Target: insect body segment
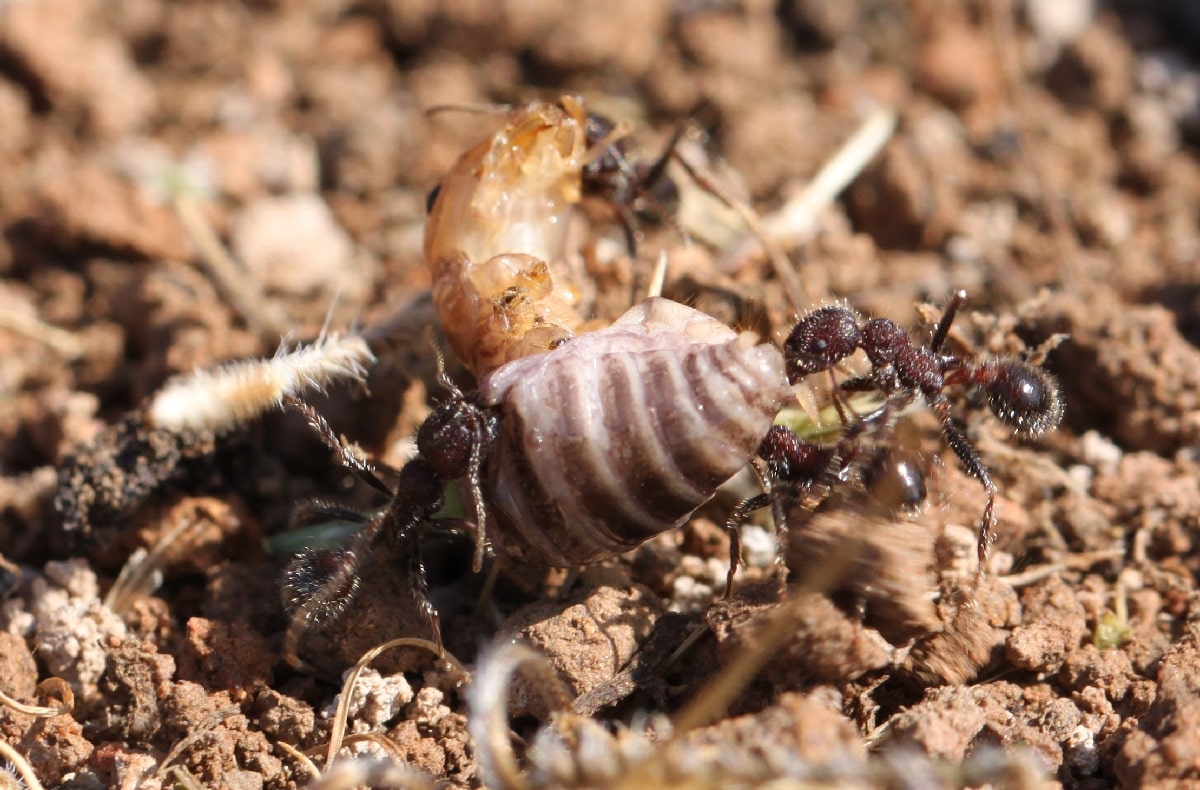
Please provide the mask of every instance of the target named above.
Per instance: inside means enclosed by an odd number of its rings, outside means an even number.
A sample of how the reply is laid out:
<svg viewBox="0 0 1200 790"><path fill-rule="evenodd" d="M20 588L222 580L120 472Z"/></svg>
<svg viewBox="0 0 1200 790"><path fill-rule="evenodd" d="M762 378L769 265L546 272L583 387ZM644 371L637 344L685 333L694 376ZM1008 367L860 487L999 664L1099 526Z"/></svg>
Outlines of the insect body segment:
<svg viewBox="0 0 1200 790"><path fill-rule="evenodd" d="M424 254L433 279L433 296L454 351L477 377L526 354L550 350L583 324L578 312L579 294L564 273L568 220L582 196L583 169L588 163L589 150L585 132L586 114L579 103L566 98L559 104L536 102L516 108L498 132L462 156L438 188L427 219Z"/></svg>

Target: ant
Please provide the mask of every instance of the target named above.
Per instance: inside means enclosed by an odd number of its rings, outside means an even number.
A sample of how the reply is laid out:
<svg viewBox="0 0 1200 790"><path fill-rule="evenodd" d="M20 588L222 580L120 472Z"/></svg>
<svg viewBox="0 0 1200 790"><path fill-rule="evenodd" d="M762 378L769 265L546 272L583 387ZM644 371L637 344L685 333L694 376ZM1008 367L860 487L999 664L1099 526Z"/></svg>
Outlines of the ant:
<svg viewBox="0 0 1200 790"><path fill-rule="evenodd" d="M604 152L582 168L582 185L584 194L606 202L614 212L625 236L627 252L635 257L641 234L638 228L642 222L658 223L671 216L680 199L679 187L666 172L671 161L678 158L677 149L686 127L679 125L662 152L652 163L635 165L630 161L625 128L603 115L593 112L588 114L584 126L584 137L589 149L599 149ZM677 231L686 238L686 234L675 225Z"/></svg>
<svg viewBox="0 0 1200 790"><path fill-rule="evenodd" d="M927 494L924 470L911 456L874 439L891 432L898 404L886 403L873 411L850 419L844 409L838 409L844 424L836 442L820 443L807 440L787 425L773 424L755 454L765 468L760 474L768 491L745 499L738 504L723 526L730 539L730 564L723 597L730 598L741 554L739 527L751 513L765 507L782 505L785 497L788 503L774 513L779 545L783 545L787 521L784 515L791 503L800 502L806 510L815 509L827 498L835 487L853 477L859 481L876 505L891 511L915 509L925 501Z"/></svg>
<svg viewBox="0 0 1200 790"><path fill-rule="evenodd" d="M437 643L441 644L437 613L429 599L427 576L420 549L419 530L428 523L458 521L435 518L444 505L446 488L455 480L466 479L471 502L475 505L476 530L482 532L483 522L481 481L484 462L499 433L499 414L458 389L439 366L439 381L452 395L437 406L419 428L416 439L417 455L400 468L394 489L382 481L371 466L353 455L321 415L307 403L290 397L284 405L305 417L320 439L336 454L340 462L390 499L384 509L372 514L317 500L302 505L293 516L293 522L310 522L322 517L362 524L347 547L311 549L295 556L286 569L283 584L285 601L291 617L284 644L284 656L293 666L303 667L296 650L306 627L339 616L350 604L359 587L359 567L383 540L407 562L409 578L414 579L414 598ZM477 573L482 562L483 542L478 541L474 569Z"/></svg>
<svg viewBox="0 0 1200 790"><path fill-rule="evenodd" d="M996 535L995 499L998 489L977 451L955 420L947 389L955 385L982 388L991 411L1021 437L1034 438L1057 425L1064 413L1056 382L1046 371L1018 357L977 357L942 353L951 326L967 295L962 289L953 295L935 326L929 345L917 345L909 334L890 319L878 318L863 322L846 305L826 305L807 314L794 327L784 344L788 378L794 384L810 375L828 371L833 380L833 367L861 348L871 364L870 373L835 384L832 398L844 425L842 439L832 448L809 444L785 429L772 428L758 453L767 462L769 478L786 484L810 486L835 475L852 460L854 440L871 426L904 409L916 398L924 399L938 419L942 435L966 471L982 485L987 499L978 531L979 574L983 569ZM889 484L897 488L894 495L901 504L921 500L924 494L923 478L915 467L901 463L892 470ZM873 414L851 419L841 397L842 393L879 391L887 401ZM739 504L730 523L771 502L769 495L759 495ZM876 455L865 468L866 483L883 469L886 459Z"/></svg>

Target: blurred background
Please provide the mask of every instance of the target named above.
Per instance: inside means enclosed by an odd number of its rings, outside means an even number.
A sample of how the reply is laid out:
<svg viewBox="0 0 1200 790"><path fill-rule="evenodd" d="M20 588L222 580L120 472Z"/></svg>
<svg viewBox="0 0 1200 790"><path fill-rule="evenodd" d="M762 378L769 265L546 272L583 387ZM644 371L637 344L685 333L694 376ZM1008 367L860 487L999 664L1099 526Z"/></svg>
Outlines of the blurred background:
<svg viewBox="0 0 1200 790"><path fill-rule="evenodd" d="M966 324L963 332L985 350L1010 353L1069 332L1048 363L1063 382L1068 422L1036 458L995 456L1011 502L1000 549L1088 552L1140 533L1143 555L1179 564L1152 586L1181 623L1196 595L1195 455L1200 439L1200 8L1196 0L606 0L307 0L0 0L0 548L9 559L36 566L65 552L49 545L57 461L178 374L230 359L271 355L282 337L313 338L328 320L334 328L393 326L394 352L370 382L384 406L329 406L337 427L398 464L425 410L434 367L423 327L436 324L421 250L426 196L458 157L501 125L505 106L578 93L592 111L633 123L628 152L639 164L656 161L677 129L685 128L681 150L763 220L801 288L793 291L738 217L704 202L684 172L671 171L684 199L702 202L663 226L645 217L633 261L611 214L594 205L581 246L597 315L619 313L660 249L670 252L665 294L778 340L798 313L833 298L916 327L915 305L966 288L971 305L1010 317ZM269 421L257 488L234 507L252 535L280 530L297 498L329 489L296 475L329 476L326 453L291 422ZM877 153L845 174L850 185L831 202L798 217L787 211L857 131L881 113L895 118ZM281 626L272 580L259 581L253 623L277 635ZM239 564L221 529L211 549L239 583L262 572ZM174 605L217 618L235 613L186 589ZM161 611L139 627L178 638L182 616ZM197 558L186 573L208 576L209 595L219 578ZM1166 643L1134 665L1150 677ZM117 551L100 562L111 577L125 556ZM53 751L56 776L67 774L72 761Z"/></svg>

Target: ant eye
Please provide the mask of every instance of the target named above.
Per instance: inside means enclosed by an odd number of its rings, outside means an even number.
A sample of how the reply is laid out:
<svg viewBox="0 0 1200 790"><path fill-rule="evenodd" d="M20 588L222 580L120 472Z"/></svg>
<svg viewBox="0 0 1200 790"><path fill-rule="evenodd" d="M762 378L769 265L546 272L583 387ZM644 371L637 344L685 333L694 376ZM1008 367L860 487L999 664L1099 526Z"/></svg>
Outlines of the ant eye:
<svg viewBox="0 0 1200 790"><path fill-rule="evenodd" d="M848 308L838 305L830 305L810 312L798 322L784 344L784 350L787 363L789 382L794 383L806 376L828 369L854 352L858 346L860 337L855 315Z"/></svg>
<svg viewBox="0 0 1200 790"><path fill-rule="evenodd" d="M432 212L434 206L440 194L441 188L441 184L439 183L432 188L427 195L426 204L427 214Z"/></svg>
<svg viewBox="0 0 1200 790"><path fill-rule="evenodd" d="M991 380L987 386L989 408L1001 421L1017 430L1021 435L1033 438L1058 424L1062 416L1062 406L1056 386L1049 374L1038 368L1014 360L996 364L991 372Z"/></svg>

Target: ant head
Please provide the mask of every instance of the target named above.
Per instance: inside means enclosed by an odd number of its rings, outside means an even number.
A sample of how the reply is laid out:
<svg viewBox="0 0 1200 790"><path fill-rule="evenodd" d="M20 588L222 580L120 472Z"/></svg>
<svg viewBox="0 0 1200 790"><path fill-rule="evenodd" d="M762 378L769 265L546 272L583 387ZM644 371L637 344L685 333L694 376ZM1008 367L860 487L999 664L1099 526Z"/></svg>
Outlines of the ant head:
<svg viewBox="0 0 1200 790"><path fill-rule="evenodd" d="M417 436L417 448L420 455L429 465L439 478L448 481L466 476L471 470L472 458L481 459L496 438L497 428L496 418L465 396L457 395L438 405L420 427Z"/></svg>
<svg viewBox="0 0 1200 790"><path fill-rule="evenodd" d="M635 178L634 171L626 156L626 140L616 135L618 125L605 116L589 113L584 126L584 141L589 150L604 143L609 142L599 155L584 166L582 175L585 193L608 198L625 198L630 182Z"/></svg>
<svg viewBox="0 0 1200 790"><path fill-rule="evenodd" d="M776 480L791 482L817 482L820 475L828 469L833 455L831 449L806 442L788 427L777 425L771 427L759 448L758 454L766 463L770 476Z"/></svg>
<svg viewBox="0 0 1200 790"><path fill-rule="evenodd" d="M806 376L829 369L855 351L859 347L860 335L856 314L844 305L830 305L814 310L803 317L792 330L784 344L784 351L789 382L794 384Z"/></svg>
<svg viewBox="0 0 1200 790"><path fill-rule="evenodd" d="M1058 425L1063 413L1063 407L1056 382L1050 374L1040 368L1015 358L989 361L984 367L985 377L984 385L989 407L1000 420L1015 429L1020 435L1033 438Z"/></svg>

